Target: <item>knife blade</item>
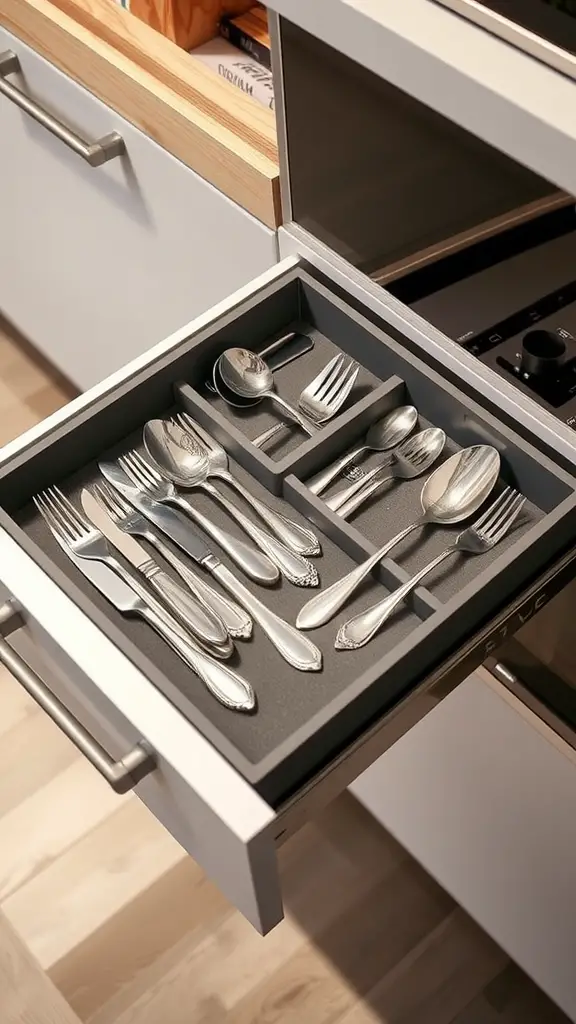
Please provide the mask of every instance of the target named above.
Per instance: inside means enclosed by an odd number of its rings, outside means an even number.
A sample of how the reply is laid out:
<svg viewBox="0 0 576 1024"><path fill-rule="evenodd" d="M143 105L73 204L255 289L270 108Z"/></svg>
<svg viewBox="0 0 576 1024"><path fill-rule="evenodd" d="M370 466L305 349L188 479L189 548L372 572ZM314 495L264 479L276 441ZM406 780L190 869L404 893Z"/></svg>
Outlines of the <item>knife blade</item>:
<svg viewBox="0 0 576 1024"><path fill-rule="evenodd" d="M103 461L98 464L102 475L140 512L198 564L202 564L212 553L208 546L186 518L178 511L152 499L133 485L130 479L117 462Z"/></svg>
<svg viewBox="0 0 576 1024"><path fill-rule="evenodd" d="M229 657L233 650L229 635L221 619L210 609L206 608L188 591L178 582L164 572L138 541L121 530L114 522L95 494L85 488L81 491L81 503L86 514L91 521L149 583L173 614L211 651L217 647L221 654L227 653Z"/></svg>
<svg viewBox="0 0 576 1024"><path fill-rule="evenodd" d="M153 608L146 605L145 601L120 577L104 563L78 556L47 522L47 526L56 542L74 565L104 597L122 613L139 615L156 631L193 671L220 703L232 710L244 712L254 711L257 706L256 694L251 684L229 667L207 656L193 640L188 638L183 628L165 611L161 615Z"/></svg>

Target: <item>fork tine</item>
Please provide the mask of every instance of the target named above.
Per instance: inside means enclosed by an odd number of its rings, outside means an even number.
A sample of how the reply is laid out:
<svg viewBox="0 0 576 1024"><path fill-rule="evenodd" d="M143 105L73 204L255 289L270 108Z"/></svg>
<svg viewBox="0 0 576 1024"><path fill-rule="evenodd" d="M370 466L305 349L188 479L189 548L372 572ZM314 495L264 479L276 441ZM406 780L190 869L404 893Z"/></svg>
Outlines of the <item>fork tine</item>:
<svg viewBox="0 0 576 1024"><path fill-rule="evenodd" d="M509 509L514 503L516 497L516 493L513 489L505 500L491 517L488 523L484 525L481 532L486 536L492 536L499 526L502 521L506 519Z"/></svg>
<svg viewBox="0 0 576 1024"><path fill-rule="evenodd" d="M110 503L113 504L117 511L119 516L127 515L133 512L133 508L126 499L115 490L108 482L103 479L101 479L98 485L107 496Z"/></svg>
<svg viewBox="0 0 576 1024"><path fill-rule="evenodd" d="M52 495L50 489L43 492L45 504L53 519L59 526L61 535L63 535L69 545L76 539L78 539L82 536L82 532L78 529L68 517L64 515L61 507Z"/></svg>
<svg viewBox="0 0 576 1024"><path fill-rule="evenodd" d="M524 505L526 500L525 496L518 494L512 505L508 510L508 514L504 522L500 526L495 535L491 538L494 544L498 543L510 529L513 523L517 518L521 511Z"/></svg>
<svg viewBox="0 0 576 1024"><path fill-rule="evenodd" d="M134 459L141 469L143 473L147 474L153 482L160 481L163 479L161 473L154 468L135 448L131 453Z"/></svg>
<svg viewBox="0 0 576 1024"><path fill-rule="evenodd" d="M141 482L135 473L133 469L131 464L125 456L119 456L118 462L120 466L129 478L132 483L133 484L138 487L141 486Z"/></svg>
<svg viewBox="0 0 576 1024"><path fill-rule="evenodd" d="M313 381L311 387L314 391L314 395L317 400L325 400L326 394L333 384L339 377L344 365L345 359L344 355L340 354L332 359L320 374Z"/></svg>
<svg viewBox="0 0 576 1024"><path fill-rule="evenodd" d="M49 528L58 537L65 543L69 545L73 539L63 528L49 507L43 494L40 494L33 497L34 503Z"/></svg>
<svg viewBox="0 0 576 1024"><path fill-rule="evenodd" d="M91 526L85 518L83 514L79 512L63 492L58 487L54 486L47 489L47 493L59 509L63 519L68 521L77 531L80 537L91 530Z"/></svg>
<svg viewBox="0 0 576 1024"><path fill-rule="evenodd" d="M506 503L510 494L511 489L508 485L491 504L485 512L474 523L474 528L479 529L484 528L490 520L493 514L497 513L503 502Z"/></svg>
<svg viewBox="0 0 576 1024"><path fill-rule="evenodd" d="M92 489L92 493L101 506L111 517L115 521L122 517L118 513L117 509L106 490L97 483Z"/></svg>
<svg viewBox="0 0 576 1024"><path fill-rule="evenodd" d="M354 360L349 360L346 365L341 367L340 371L337 376L333 381L331 386L323 396L323 401L329 404L335 401L342 388L346 386L349 374L354 371L357 366Z"/></svg>
<svg viewBox="0 0 576 1024"><path fill-rule="evenodd" d="M336 393L329 397L328 402L336 412L344 404L356 382L360 369L357 363L352 362L346 370L336 389Z"/></svg>
<svg viewBox="0 0 576 1024"><path fill-rule="evenodd" d="M181 426L195 434L201 443L208 451L213 450L216 446L215 441L207 431L198 423L187 412L178 414L178 418L181 422Z"/></svg>
<svg viewBox="0 0 576 1024"><path fill-rule="evenodd" d="M136 486L143 488L147 490L153 485L149 477L143 472L141 467L134 458L134 453L129 451L123 458L123 463Z"/></svg>

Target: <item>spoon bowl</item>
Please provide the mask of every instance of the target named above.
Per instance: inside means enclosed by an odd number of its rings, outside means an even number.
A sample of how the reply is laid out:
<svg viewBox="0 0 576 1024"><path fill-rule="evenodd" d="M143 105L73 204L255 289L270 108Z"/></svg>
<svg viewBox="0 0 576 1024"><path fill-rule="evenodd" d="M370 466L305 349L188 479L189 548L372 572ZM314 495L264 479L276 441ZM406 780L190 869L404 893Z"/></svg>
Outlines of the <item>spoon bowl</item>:
<svg viewBox="0 0 576 1024"><path fill-rule="evenodd" d="M477 445L458 451L437 468L426 481L421 493L421 507L427 522L433 522L439 525L449 525L457 523L469 517L483 504L495 485L500 469L500 456L494 447L483 445Z"/></svg>
<svg viewBox="0 0 576 1024"><path fill-rule="evenodd" d="M234 408L250 408L259 404L261 398L248 398L242 397L231 389L225 382L222 376L219 358L214 364L212 376L212 383L216 392L226 403Z"/></svg>
<svg viewBox="0 0 576 1024"><path fill-rule="evenodd" d="M237 347L225 350L218 359L214 376L215 388L219 387L219 376L226 389L243 400L249 400L255 404L266 398L289 414L290 419L299 425L308 436L312 436L316 429L297 409L275 392L273 373L266 363L258 354L246 349ZM220 391L222 398L226 396Z"/></svg>
<svg viewBox="0 0 576 1024"><path fill-rule="evenodd" d="M314 494L319 495L328 487L330 483L350 465L367 452L372 450L379 451L390 450L400 444L413 431L418 419L418 412L414 406L402 406L395 409L370 426L362 444L342 456L306 481L306 485Z"/></svg>
<svg viewBox="0 0 576 1024"><path fill-rule="evenodd" d="M373 451L384 451L394 448L407 438L416 425L418 418L418 411L413 405L398 407L371 425L366 435L365 444L367 448Z"/></svg>
<svg viewBox="0 0 576 1024"><path fill-rule="evenodd" d="M295 621L299 629L315 628L329 621L346 602L362 581L383 558L413 531L429 523L448 525L457 523L467 518L479 509L492 490L497 480L500 467L500 456L492 446L478 445L457 452L436 469L426 481L421 492L421 515L412 523L403 529L361 564L304 605Z"/></svg>

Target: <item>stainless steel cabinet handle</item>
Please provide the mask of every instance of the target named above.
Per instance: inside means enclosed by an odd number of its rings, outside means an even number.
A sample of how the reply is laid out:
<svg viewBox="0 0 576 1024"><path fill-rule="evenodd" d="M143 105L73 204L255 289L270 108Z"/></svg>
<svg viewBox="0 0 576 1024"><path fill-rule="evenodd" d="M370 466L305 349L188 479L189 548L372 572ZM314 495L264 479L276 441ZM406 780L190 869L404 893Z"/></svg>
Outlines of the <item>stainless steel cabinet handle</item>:
<svg viewBox="0 0 576 1024"><path fill-rule="evenodd" d="M122 138L117 132L113 132L93 142L89 142L78 135L14 85L7 81L7 76L20 72L20 61L15 53L9 50L0 54L0 92L91 165L96 168L125 152L125 144Z"/></svg>
<svg viewBox="0 0 576 1024"><path fill-rule="evenodd" d="M121 794L128 792L143 778L156 768L155 754L143 743L139 743L119 761L114 760L54 695L38 675L34 673L6 641L6 637L23 625L24 621L16 603L10 599L0 606L0 660L30 695L105 779L116 793Z"/></svg>

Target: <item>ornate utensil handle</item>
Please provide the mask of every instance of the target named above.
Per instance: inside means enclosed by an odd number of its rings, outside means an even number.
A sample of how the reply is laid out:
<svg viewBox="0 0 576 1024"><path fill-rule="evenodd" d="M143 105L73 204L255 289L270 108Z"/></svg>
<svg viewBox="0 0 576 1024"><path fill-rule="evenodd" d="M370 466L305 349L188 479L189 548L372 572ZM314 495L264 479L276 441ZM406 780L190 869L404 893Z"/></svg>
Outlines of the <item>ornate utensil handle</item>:
<svg viewBox="0 0 576 1024"><path fill-rule="evenodd" d="M221 618L228 632L232 637L247 639L252 635L252 621L247 613L230 599L220 594L195 572L155 534L151 531L146 533L146 539L150 542L181 577L199 601L204 602Z"/></svg>
<svg viewBox="0 0 576 1024"><path fill-rule="evenodd" d="M311 599L301 610L296 620L298 628L305 629L316 628L329 621L346 602L362 581L370 572L378 562L382 560L388 553L395 546L421 524L423 520L419 520L404 529L366 560L343 577Z"/></svg>
<svg viewBox="0 0 576 1024"><path fill-rule="evenodd" d="M334 511L340 511L342 507L352 500L358 493L363 491L371 481L378 477L381 472L390 467L394 461L391 457L390 459L376 467L364 473L363 477L359 478L349 486L342 489L329 498L325 499L325 503ZM384 482L382 479L377 482Z"/></svg>
<svg viewBox="0 0 576 1024"><path fill-rule="evenodd" d="M256 544L278 568L284 577L297 586L317 586L319 579L317 571L311 562L290 550L276 538L255 523L239 509L213 485L207 481L200 486L226 509L229 514Z"/></svg>
<svg viewBox="0 0 576 1024"><path fill-rule="evenodd" d="M318 647L305 637L293 626L282 619L264 605L239 581L235 575L214 556L210 556L203 563L223 585L228 590L233 593L235 597L249 612L255 621L258 622L270 640L284 659L295 668L301 671L319 671L322 664L322 654Z"/></svg>
<svg viewBox="0 0 576 1024"><path fill-rule="evenodd" d="M229 636L222 620L208 607L203 607L193 594L161 569L157 564L152 562L152 566L148 571L145 565L143 570L147 580L162 599L171 612L179 619L192 634L208 645L222 645L227 643Z"/></svg>
<svg viewBox="0 0 576 1024"><path fill-rule="evenodd" d="M338 475L352 463L355 459L368 450L367 446L363 445L347 453L327 467L316 474L306 481L306 485L311 492L317 495L321 494Z"/></svg>
<svg viewBox="0 0 576 1024"><path fill-rule="evenodd" d="M291 419L300 426L303 431L309 436L312 436L318 431L297 409L275 392L271 391L262 396L268 398L279 407L285 410L289 414Z"/></svg>
<svg viewBox="0 0 576 1024"><path fill-rule="evenodd" d="M230 667L213 659L204 653L192 642L186 639L175 623L171 624L168 617L160 614L153 608L144 602L141 611L142 616L177 653L201 680L216 699L229 709L239 711L252 711L256 705L256 696L252 686Z"/></svg>
<svg viewBox="0 0 576 1024"><path fill-rule="evenodd" d="M269 506L254 495L228 472L219 470L213 474L228 483L250 506L263 520L271 531L289 548L296 553L307 556L321 554L321 548L317 536L310 530L294 522Z"/></svg>
<svg viewBox="0 0 576 1024"><path fill-rule="evenodd" d="M338 631L335 643L336 649L356 649L362 646L372 639L392 613L419 584L424 577L456 550L453 545L439 555L409 580L380 601L343 624Z"/></svg>

